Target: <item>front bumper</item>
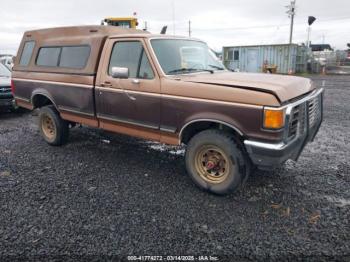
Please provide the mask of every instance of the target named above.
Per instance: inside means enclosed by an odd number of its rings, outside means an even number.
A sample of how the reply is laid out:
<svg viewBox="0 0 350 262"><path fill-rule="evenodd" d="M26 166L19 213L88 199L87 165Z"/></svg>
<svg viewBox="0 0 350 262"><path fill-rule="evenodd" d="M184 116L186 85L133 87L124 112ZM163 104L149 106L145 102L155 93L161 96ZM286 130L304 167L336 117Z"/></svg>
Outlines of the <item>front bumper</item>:
<svg viewBox="0 0 350 262"><path fill-rule="evenodd" d="M14 105L14 99L12 98L9 98L5 99L0 99L0 108L4 108L13 107Z"/></svg>
<svg viewBox="0 0 350 262"><path fill-rule="evenodd" d="M286 123L283 142L277 143L268 143L251 140L245 140L244 143L247 151L253 163L261 169L271 169L282 165L286 160L291 159L295 161L297 160L305 146L308 142L312 142L318 132L319 129L323 120L323 98L324 90L320 89L302 99L296 102L286 106ZM293 109L298 106L303 106L304 110L302 117L304 122L298 123L298 132L294 137L289 137L290 127L293 120ZM310 118L310 106L317 99L318 107L317 118L313 115ZM316 112L312 111L313 114Z"/></svg>

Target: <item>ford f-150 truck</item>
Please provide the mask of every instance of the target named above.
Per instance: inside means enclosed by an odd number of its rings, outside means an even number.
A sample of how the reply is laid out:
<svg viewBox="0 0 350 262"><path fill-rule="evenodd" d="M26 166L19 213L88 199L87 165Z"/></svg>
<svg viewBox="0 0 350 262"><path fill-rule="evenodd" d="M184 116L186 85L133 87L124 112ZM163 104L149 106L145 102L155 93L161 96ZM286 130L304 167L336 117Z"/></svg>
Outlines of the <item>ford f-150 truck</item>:
<svg viewBox="0 0 350 262"><path fill-rule="evenodd" d="M43 138L51 145L61 145L67 142L70 127L77 123L114 132L156 141L172 145L186 144L185 160L187 171L197 186L216 194L226 194L236 190L247 178L253 168L268 169L280 166L288 159L297 160L305 145L314 138L322 122L322 109L323 89L316 87L311 80L299 77L264 74L236 73L227 71L204 42L197 39L151 34L145 31L107 26L81 26L38 30L25 32L19 48L12 75L12 87L17 105L30 109L39 108L39 128Z"/></svg>

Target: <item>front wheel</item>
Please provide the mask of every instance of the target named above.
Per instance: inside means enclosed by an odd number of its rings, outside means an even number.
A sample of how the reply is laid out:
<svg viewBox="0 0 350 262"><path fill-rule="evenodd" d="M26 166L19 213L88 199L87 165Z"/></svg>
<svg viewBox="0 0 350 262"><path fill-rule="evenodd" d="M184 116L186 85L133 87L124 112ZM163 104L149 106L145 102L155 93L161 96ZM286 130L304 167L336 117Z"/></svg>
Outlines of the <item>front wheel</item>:
<svg viewBox="0 0 350 262"><path fill-rule="evenodd" d="M222 195L230 193L238 189L241 184L245 181L249 174L250 170L250 164L244 153L232 135L218 130L205 130L194 136L190 141L187 147L185 158L187 171L190 176L197 186L212 193Z"/></svg>
<svg viewBox="0 0 350 262"><path fill-rule="evenodd" d="M57 111L54 106L50 105L41 108L39 114L39 126L40 132L42 136L47 143L51 145L58 146L62 145L67 142L69 133L69 129L68 122L62 119Z"/></svg>

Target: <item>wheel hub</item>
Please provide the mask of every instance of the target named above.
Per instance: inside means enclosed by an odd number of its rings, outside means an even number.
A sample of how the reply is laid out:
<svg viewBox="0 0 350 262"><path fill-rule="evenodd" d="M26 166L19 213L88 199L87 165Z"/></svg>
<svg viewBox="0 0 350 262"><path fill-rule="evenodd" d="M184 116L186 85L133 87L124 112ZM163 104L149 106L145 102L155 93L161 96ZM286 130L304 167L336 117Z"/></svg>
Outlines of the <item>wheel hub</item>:
<svg viewBox="0 0 350 262"><path fill-rule="evenodd" d="M217 164L210 160L211 161L208 161L207 165L206 163L206 168L209 170L213 169Z"/></svg>
<svg viewBox="0 0 350 262"><path fill-rule="evenodd" d="M230 164L229 159L225 153L221 149L216 146L204 146L198 151L195 157L195 165L197 173L206 181L212 183L220 183L224 181L227 177L230 169L229 164Z"/></svg>
<svg viewBox="0 0 350 262"><path fill-rule="evenodd" d="M44 115L42 118L41 124L43 132L46 137L50 139L54 138L54 137L56 133L56 129L55 124L52 118L48 115Z"/></svg>

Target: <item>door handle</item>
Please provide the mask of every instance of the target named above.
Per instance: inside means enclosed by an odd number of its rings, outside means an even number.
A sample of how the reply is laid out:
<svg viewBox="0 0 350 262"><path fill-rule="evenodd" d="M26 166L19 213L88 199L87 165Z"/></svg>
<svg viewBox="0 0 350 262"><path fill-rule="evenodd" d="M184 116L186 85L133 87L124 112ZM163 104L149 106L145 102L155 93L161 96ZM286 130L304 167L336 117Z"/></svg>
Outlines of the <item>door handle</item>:
<svg viewBox="0 0 350 262"><path fill-rule="evenodd" d="M112 87L112 84L109 82L105 82L100 85L103 87Z"/></svg>
<svg viewBox="0 0 350 262"><path fill-rule="evenodd" d="M140 80L138 79L132 79L132 83L135 84L140 84Z"/></svg>
<svg viewBox="0 0 350 262"><path fill-rule="evenodd" d="M124 90L124 91L126 95L130 100L134 101L137 99L133 96L131 96L128 92Z"/></svg>

